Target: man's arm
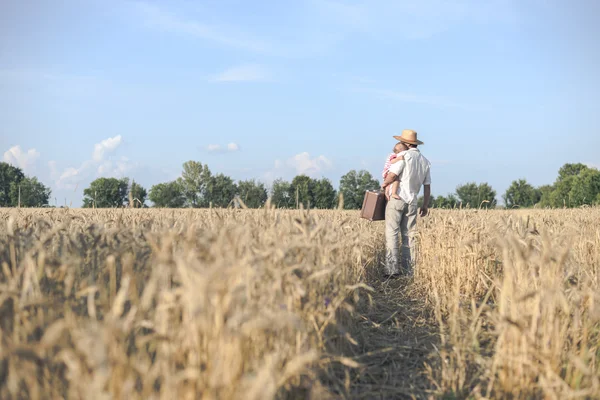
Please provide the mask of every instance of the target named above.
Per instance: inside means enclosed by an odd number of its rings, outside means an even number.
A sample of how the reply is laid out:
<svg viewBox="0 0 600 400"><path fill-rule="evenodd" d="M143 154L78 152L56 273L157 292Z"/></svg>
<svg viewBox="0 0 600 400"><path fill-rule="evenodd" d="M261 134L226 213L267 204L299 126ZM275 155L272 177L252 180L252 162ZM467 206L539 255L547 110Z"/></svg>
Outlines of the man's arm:
<svg viewBox="0 0 600 400"><path fill-rule="evenodd" d="M429 167L428 169L423 183L424 187L424 201L423 206L420 211L420 216L424 217L428 214L428 210L430 199L431 172Z"/></svg>
<svg viewBox="0 0 600 400"><path fill-rule="evenodd" d="M430 185L428 184L429 185L424 185L424 200L422 208L421 206L420 215L421 217L425 217L428 213L428 208L430 200Z"/></svg>

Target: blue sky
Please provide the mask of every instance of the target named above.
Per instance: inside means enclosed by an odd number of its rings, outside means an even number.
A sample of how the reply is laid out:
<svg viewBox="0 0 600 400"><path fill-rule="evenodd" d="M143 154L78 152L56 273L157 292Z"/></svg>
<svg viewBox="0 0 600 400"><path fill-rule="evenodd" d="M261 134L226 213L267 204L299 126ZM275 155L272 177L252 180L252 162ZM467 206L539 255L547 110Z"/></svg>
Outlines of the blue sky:
<svg viewBox="0 0 600 400"><path fill-rule="evenodd" d="M437 195L452 192L458 184L471 181L491 183L500 196L514 179L525 178L535 185L553 183L559 167L568 161L600 166L600 27L600 3L595 1L451 1L351 0L259 1L16 1L0 0L0 156L51 186L56 203L80 206L83 188L99 176L129 177L148 187L177 177L185 160L197 160L236 179L256 178L267 183L278 177L289 179L299 173L329 177L336 187L342 174L352 169L367 169L378 177L394 141L391 136L406 128L417 130L425 145L420 149L432 163L432 192Z"/></svg>

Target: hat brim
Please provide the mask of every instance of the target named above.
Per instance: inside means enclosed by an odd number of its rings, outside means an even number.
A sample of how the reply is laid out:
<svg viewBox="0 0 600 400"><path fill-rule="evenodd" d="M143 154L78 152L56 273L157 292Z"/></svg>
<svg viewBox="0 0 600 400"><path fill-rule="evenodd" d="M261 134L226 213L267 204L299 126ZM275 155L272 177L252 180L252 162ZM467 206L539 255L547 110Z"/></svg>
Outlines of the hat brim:
<svg viewBox="0 0 600 400"><path fill-rule="evenodd" d="M420 141L421 140L411 141L406 139L401 137L402 136L394 136L392 137L401 142L416 145L424 145L424 142Z"/></svg>

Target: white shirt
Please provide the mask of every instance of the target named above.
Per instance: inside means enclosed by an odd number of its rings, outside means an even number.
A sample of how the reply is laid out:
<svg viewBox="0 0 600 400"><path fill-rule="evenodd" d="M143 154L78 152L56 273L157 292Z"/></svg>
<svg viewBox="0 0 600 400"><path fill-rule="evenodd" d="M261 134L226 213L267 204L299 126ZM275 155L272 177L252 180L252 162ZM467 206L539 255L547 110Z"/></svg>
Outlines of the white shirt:
<svg viewBox="0 0 600 400"><path fill-rule="evenodd" d="M399 177L400 181L398 188L398 194L402 200L409 204L413 204L417 203L418 195L422 185L431 185L430 167L431 163L415 148L410 148L404 155L404 160L391 165L389 172Z"/></svg>

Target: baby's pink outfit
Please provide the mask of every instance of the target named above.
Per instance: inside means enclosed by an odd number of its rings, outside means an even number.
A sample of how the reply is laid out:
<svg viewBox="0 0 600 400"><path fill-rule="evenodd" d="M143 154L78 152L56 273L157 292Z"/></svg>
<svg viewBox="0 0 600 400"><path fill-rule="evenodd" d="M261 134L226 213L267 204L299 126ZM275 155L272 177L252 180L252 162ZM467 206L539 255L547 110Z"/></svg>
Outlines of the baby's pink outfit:
<svg viewBox="0 0 600 400"><path fill-rule="evenodd" d="M397 154L393 153L392 153L387 157L382 174L382 176L384 179L386 178L390 168L392 164L392 160L400 156L403 156L406 152L407 151L403 151ZM388 197L392 197L391 189L391 185L389 185L386 189L386 190Z"/></svg>

